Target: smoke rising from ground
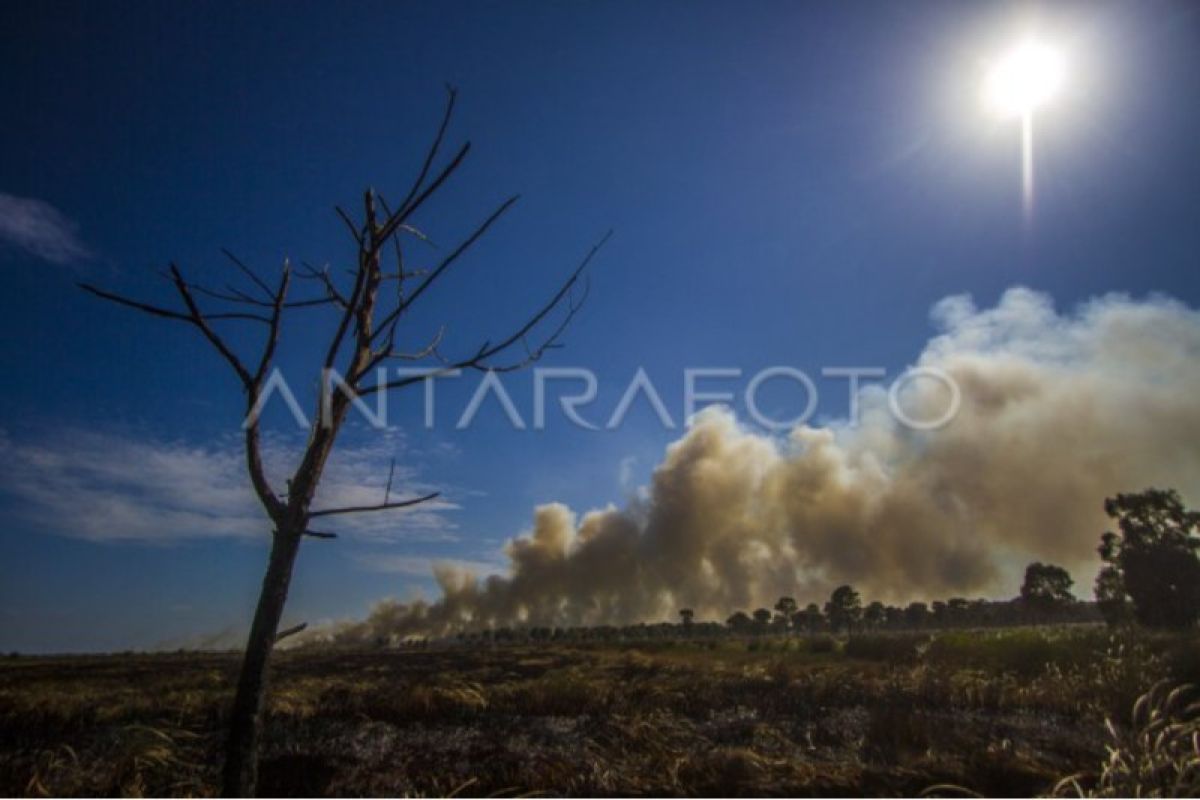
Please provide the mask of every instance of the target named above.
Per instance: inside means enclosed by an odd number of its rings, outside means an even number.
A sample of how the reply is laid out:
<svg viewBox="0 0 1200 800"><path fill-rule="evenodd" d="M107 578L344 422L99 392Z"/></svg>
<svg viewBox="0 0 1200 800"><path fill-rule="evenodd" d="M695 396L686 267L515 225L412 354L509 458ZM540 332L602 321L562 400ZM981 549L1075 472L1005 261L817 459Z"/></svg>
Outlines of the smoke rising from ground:
<svg viewBox="0 0 1200 800"><path fill-rule="evenodd" d="M938 431L913 431L894 421L881 386L862 388L860 424L797 428L785 439L746 430L725 410L708 409L683 437L668 447L644 494L623 508L611 507L579 515L557 502L537 507L532 531L508 543L509 575L482 579L450 567L434 570L444 596L434 603L383 601L365 621L329 628L318 634L349 643L508 625L616 624L674 618L679 607L695 608L698 618L724 619L730 611L768 605L785 593L803 602L826 597L833 586L849 581L871 599L894 601L1015 592L1014 570L1030 559L1050 560L1073 569L1079 595L1089 595L1098 538L1107 525L1100 508L1105 495L1152 486L1175 486L1194 501L1200 491L1200 313L1163 297L1139 302L1118 294L1091 301L1069 314L1056 312L1048 295L1012 288L994 308L979 310L963 295L937 303L931 315L942 333L929 341L915 364L944 369L962 388L961 410L950 424ZM946 389L932 380L910 383L902 404L912 417L936 418L946 406Z"/></svg>

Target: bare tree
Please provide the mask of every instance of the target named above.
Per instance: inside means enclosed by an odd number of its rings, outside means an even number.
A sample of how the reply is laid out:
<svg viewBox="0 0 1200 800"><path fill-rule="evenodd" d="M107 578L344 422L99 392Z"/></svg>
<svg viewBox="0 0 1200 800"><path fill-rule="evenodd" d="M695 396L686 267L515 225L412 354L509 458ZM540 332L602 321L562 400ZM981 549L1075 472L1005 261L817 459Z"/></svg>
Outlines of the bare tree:
<svg viewBox="0 0 1200 800"><path fill-rule="evenodd" d="M273 542L240 673L231 715L222 790L226 796L253 796L256 786L259 737L264 713L269 660L276 641L303 628L278 631L297 554L304 537L334 538L336 534L311 528L315 519L411 507L434 499L437 493L392 501L391 478L379 504L314 509L312 505L328 458L355 398L404 388L427 379L421 375L390 376L380 368L396 361L425 363L431 376L456 370L511 371L525 367L559 344L560 337L580 309L587 292L586 267L611 233L604 236L539 308L503 338L486 341L463 357L445 358L441 349L444 327L423 346L408 352L397 347L397 326L413 307L518 199L514 196L504 201L428 271L409 268L405 256L409 240L426 238L412 223L414 216L462 164L471 147L468 141L440 168L434 169L454 108L456 91L449 87L445 112L417 176L404 198L393 207L371 189L364 193L362 219L336 208L356 247L356 265L342 272L305 266L295 272L286 261L276 279L269 283L226 250L226 255L245 280L245 286L216 288L190 282L173 263L167 274L182 308L159 307L82 283L81 288L101 298L161 318L182 322L197 330L231 368L245 391L247 415L243 430L246 465L252 487L273 526ZM264 472L259 417L277 350L285 311L326 308L333 311L333 332L319 359L322 390L305 449L281 494ZM261 350L253 361L245 361L228 343L218 326L231 323L262 325L265 334ZM305 297L291 297L293 279L305 281L311 288ZM202 308L202 304L219 303L218 311Z"/></svg>

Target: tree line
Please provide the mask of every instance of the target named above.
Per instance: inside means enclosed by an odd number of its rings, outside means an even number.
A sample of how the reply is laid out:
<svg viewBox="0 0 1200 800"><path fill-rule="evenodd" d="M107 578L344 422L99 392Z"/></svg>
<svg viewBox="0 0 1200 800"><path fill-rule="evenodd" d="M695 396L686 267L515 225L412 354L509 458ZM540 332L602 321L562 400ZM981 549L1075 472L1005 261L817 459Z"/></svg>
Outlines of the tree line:
<svg viewBox="0 0 1200 800"><path fill-rule="evenodd" d="M812 602L801 606L793 596L781 596L771 608L735 611L723 622L697 620L693 608L680 609L678 623L643 623L621 626L503 628L459 634L459 641L605 641L737 635L847 633L899 630L924 630L1101 621L1113 626L1136 623L1151 628L1190 628L1200 619L1200 513L1186 509L1177 491L1151 488L1138 493L1120 494L1105 500L1104 510L1115 523L1115 530L1102 533L1098 552L1104 565L1095 581L1095 602L1078 600L1071 591L1075 583L1065 568L1037 561L1028 565L1018 597L1005 601L957 597L925 603L917 600L901 607L874 601L864 604L860 593L850 585L838 586L823 604Z"/></svg>
<svg viewBox="0 0 1200 800"><path fill-rule="evenodd" d="M729 629L740 632L792 631L805 632L965 627L1096 620L1100 617L1113 626L1134 622L1151 628L1190 628L1200 617L1200 546L1200 512L1187 510L1176 490L1148 489L1139 493L1119 494L1104 501L1105 513L1116 522L1116 531L1103 532L1098 552L1104 565L1095 582L1095 604L1079 602L1070 591L1074 582L1064 567L1036 562L1027 567L1019 597L1006 603L956 598L931 603L913 602L902 608L876 601L864 606L859 592L849 585L838 586L822 607L813 602L801 609L793 597L781 597L772 609L760 608L749 614L738 610L725 621ZM684 628L693 623L694 611L685 608L679 612Z"/></svg>
<svg viewBox="0 0 1200 800"><path fill-rule="evenodd" d="M914 601L904 606L887 605L879 600L864 604L859 592L849 585L838 586L823 605L813 602L801 608L791 596L780 597L772 609L760 608L750 613L736 611L724 622L730 630L743 633L792 632L807 634L973 627L999 627L1026 624L1096 621L1099 617L1096 605L1079 601L1069 592L1073 582L1066 570L1051 564L1033 563L1027 568L1020 596L1007 602L957 597L929 602ZM694 616L690 609L681 609L680 614L682 626L691 624Z"/></svg>

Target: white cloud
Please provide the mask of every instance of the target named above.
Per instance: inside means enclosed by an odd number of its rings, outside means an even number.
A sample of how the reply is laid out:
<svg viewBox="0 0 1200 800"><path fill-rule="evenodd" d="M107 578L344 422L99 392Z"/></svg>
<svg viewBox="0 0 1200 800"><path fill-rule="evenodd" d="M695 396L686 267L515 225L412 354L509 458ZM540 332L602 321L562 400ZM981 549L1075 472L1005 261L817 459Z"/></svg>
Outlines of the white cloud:
<svg viewBox="0 0 1200 800"><path fill-rule="evenodd" d="M78 236L76 224L48 203L40 200L0 193L0 243L17 247L43 260L57 264L66 264L88 259L92 254Z"/></svg>
<svg viewBox="0 0 1200 800"><path fill-rule="evenodd" d="M622 490L628 490L633 488L634 476L634 472L637 462L637 457L630 455L619 460L618 467L618 484Z"/></svg>
<svg viewBox="0 0 1200 800"><path fill-rule="evenodd" d="M184 539L263 536L270 527L248 484L240 438L230 436L208 446L126 433L66 429L35 439L16 439L0 430L0 485L17 503L17 514L47 532L99 541L127 540L165 543ZM330 460L313 508L378 504L382 501L391 457L398 460L391 498L396 500L439 489L419 479L416 468L404 463L403 440L396 434L386 434L365 444L341 443ZM444 496L411 509L331 517L314 527L361 540L384 541L399 539L430 541L454 540L456 526L446 513L459 507ZM264 460L277 490L282 490L285 468L296 463L300 444L270 437L264 444Z"/></svg>

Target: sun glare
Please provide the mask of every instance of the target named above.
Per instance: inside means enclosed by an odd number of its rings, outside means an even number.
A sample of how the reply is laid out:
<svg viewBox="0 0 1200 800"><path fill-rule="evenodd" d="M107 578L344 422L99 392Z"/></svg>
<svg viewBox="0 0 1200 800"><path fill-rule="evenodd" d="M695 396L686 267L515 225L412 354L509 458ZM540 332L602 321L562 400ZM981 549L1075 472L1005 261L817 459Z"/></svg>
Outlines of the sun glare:
<svg viewBox="0 0 1200 800"><path fill-rule="evenodd" d="M989 107L998 114L1009 117L1025 117L1042 106L1058 92L1064 80L1064 66L1061 54L1052 48L1028 39L993 65L988 74L986 82L986 100Z"/></svg>
<svg viewBox="0 0 1200 800"><path fill-rule="evenodd" d="M1022 203L1026 223L1031 222L1034 205L1034 179L1033 134L1035 113L1058 93L1064 81L1064 60L1058 51L1033 39L1027 39L991 66L984 84L986 105L998 116L1008 119L1019 118L1021 125L1021 152Z"/></svg>

